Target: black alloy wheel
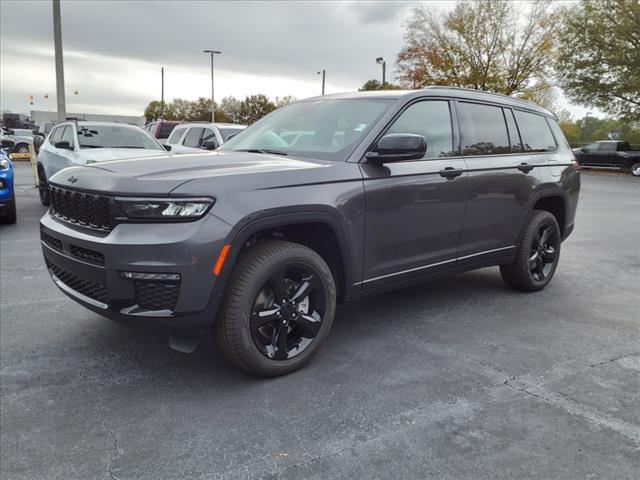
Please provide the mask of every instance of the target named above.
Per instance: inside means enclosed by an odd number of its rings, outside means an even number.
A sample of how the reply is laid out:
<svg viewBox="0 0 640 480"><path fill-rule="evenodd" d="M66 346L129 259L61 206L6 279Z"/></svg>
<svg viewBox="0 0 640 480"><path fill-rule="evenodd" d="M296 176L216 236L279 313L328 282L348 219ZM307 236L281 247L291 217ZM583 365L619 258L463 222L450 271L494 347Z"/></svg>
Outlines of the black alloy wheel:
<svg viewBox="0 0 640 480"><path fill-rule="evenodd" d="M49 186L46 176L42 167L38 168L38 185L39 197L40 201L43 206L49 206L51 201L50 197Z"/></svg>
<svg viewBox="0 0 640 480"><path fill-rule="evenodd" d="M553 227L547 224L542 224L534 237L529 258L529 267L532 277L537 281L543 281L551 272L555 268L558 238L554 233Z"/></svg>
<svg viewBox="0 0 640 480"><path fill-rule="evenodd" d="M525 291L537 291L543 289L551 280L558 266L561 244L561 232L556 218L551 212L539 210L533 210L527 225L518 245L513 263L499 266L503 280L514 289Z"/></svg>
<svg viewBox="0 0 640 480"><path fill-rule="evenodd" d="M290 359L300 354L308 348L319 333L324 314L325 302L325 292L317 274L306 265L287 265L276 270L254 299L251 317L251 332L254 343L263 354L269 358L278 361Z"/></svg>

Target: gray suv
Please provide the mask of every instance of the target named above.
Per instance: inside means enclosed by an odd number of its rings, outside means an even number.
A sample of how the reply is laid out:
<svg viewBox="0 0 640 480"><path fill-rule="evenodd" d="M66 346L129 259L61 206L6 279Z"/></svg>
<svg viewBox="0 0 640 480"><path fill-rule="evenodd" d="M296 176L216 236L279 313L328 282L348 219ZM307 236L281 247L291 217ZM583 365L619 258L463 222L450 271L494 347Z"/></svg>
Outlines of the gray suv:
<svg viewBox="0 0 640 480"><path fill-rule="evenodd" d="M282 375L300 368L316 354L329 333L337 304L454 272L498 265L506 283L517 290L536 291L546 287L558 266L561 243L573 230L581 178L571 150L552 115L537 105L502 96L469 90L434 87L419 91L384 91L322 96L287 105L256 123L213 152L109 162L65 169L50 178L51 209L41 220L42 251L52 279L68 296L90 309L117 321L167 327L176 335L212 328L221 351L233 364L257 375Z"/></svg>

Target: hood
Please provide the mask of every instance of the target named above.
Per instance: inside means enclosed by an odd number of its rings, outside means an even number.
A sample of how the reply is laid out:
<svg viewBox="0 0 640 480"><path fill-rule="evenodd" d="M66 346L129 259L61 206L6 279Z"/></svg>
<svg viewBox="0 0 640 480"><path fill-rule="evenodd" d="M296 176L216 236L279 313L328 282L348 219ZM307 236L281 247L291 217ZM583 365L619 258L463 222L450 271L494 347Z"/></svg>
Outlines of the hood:
<svg viewBox="0 0 640 480"><path fill-rule="evenodd" d="M147 195L168 196L174 190L184 184L189 184L190 188L181 188L179 194L188 194L213 195L221 190L234 189L250 190L254 189L341 179L345 175L335 171L349 165L352 169L354 164L287 157L273 155L242 152L205 152L201 153L157 156L124 160L118 160L61 170L50 179L51 183L70 188L114 194L143 196Z"/></svg>
<svg viewBox="0 0 640 480"><path fill-rule="evenodd" d="M96 162L100 162L114 160L130 159L133 158L166 156L166 151L160 150L129 148L95 148L91 149L84 149L82 155L87 163Z"/></svg>

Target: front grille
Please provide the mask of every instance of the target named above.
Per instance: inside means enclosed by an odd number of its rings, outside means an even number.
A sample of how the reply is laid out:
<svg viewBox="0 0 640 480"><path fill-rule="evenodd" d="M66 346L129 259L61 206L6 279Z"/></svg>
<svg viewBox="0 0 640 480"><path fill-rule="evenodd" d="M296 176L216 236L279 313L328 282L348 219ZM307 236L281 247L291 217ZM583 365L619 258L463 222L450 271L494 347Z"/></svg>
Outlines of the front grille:
<svg viewBox="0 0 640 480"><path fill-rule="evenodd" d="M50 269L59 280L73 290L83 295L108 305L109 297L107 287L81 278L55 265L50 265Z"/></svg>
<svg viewBox="0 0 640 480"><path fill-rule="evenodd" d="M110 197L96 194L65 189L57 187L51 186L50 191L52 213L57 217L65 221L87 227L107 231L112 229L110 207L111 204Z"/></svg>
<svg viewBox="0 0 640 480"><path fill-rule="evenodd" d="M103 254L99 252L85 248L74 245L70 245L70 251L72 255L78 258L88 262L100 265L105 265L105 259Z"/></svg>
<svg viewBox="0 0 640 480"><path fill-rule="evenodd" d="M41 238L43 242L52 248L56 249L57 250L62 251L63 247L62 248L62 243L60 240L49 235L43 231L41 231Z"/></svg>
<svg viewBox="0 0 640 480"><path fill-rule="evenodd" d="M134 283L136 302L141 308L148 310L175 310L179 292L180 282L168 282L146 281L136 280Z"/></svg>

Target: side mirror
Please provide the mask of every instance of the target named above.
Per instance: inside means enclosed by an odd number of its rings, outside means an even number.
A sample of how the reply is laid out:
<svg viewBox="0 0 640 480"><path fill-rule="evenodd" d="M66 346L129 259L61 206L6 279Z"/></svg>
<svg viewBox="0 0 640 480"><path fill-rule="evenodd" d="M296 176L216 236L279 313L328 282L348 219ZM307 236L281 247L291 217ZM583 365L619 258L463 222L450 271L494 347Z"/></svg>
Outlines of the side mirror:
<svg viewBox="0 0 640 480"><path fill-rule="evenodd" d="M162 146L165 150L170 152L172 150L172 146L167 144L162 144Z"/></svg>
<svg viewBox="0 0 640 480"><path fill-rule="evenodd" d="M394 162L420 159L424 157L427 151L427 145L425 137L421 135L411 134L400 133L396 134L388 134L382 137L372 151L366 153L366 158L371 161L379 163Z"/></svg>
<svg viewBox="0 0 640 480"><path fill-rule="evenodd" d="M73 150L73 148L69 142L67 141L59 141L54 144L54 147L57 148L62 149Z"/></svg>
<svg viewBox="0 0 640 480"><path fill-rule="evenodd" d="M217 140L213 139L211 139L203 142L201 148L207 150L214 150L219 147Z"/></svg>
<svg viewBox="0 0 640 480"><path fill-rule="evenodd" d="M11 149L15 147L15 141L14 141L11 139L6 138L2 138L1 143L1 148L6 149Z"/></svg>

